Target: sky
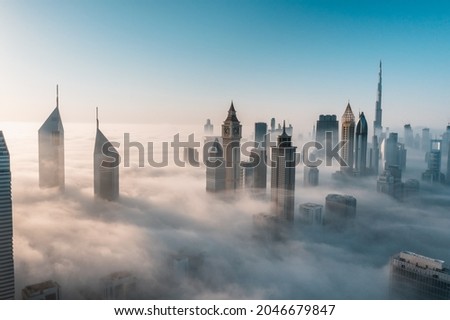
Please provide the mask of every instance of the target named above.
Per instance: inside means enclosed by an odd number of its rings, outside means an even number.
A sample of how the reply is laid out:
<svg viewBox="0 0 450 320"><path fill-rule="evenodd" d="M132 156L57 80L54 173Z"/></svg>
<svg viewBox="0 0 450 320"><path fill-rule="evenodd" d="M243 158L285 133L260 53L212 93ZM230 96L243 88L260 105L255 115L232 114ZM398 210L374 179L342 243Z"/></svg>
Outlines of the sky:
<svg viewBox="0 0 450 320"><path fill-rule="evenodd" d="M450 82L450 4L445 1L217 1L188 0L178 1L64 1L2 0L0 6L0 121L20 121L43 122L55 105L55 85L59 83L61 113L64 122L94 122L95 106L100 108L101 120L106 123L146 123L203 124L208 117L218 126L224 119L231 100L235 103L239 119L248 125L261 120L268 122L272 117L292 123L297 133L308 134L320 114L337 114L340 118L349 100L355 113L364 111L370 125L374 117L379 60L383 60L383 125L394 128L410 123L414 126L426 126L443 130L450 120L450 92L447 87Z"/></svg>

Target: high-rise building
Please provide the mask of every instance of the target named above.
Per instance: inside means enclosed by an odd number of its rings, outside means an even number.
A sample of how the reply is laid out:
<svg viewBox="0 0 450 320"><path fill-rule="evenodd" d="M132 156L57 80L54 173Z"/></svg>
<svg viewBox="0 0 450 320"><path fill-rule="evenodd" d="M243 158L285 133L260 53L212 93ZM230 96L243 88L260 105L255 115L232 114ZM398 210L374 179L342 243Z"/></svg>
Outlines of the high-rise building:
<svg viewBox="0 0 450 320"><path fill-rule="evenodd" d="M356 207L357 201L353 196L349 195L332 194L328 194L326 197L324 224L329 225L335 227L342 227L348 224L350 220L354 219L356 216Z"/></svg>
<svg viewBox="0 0 450 320"><path fill-rule="evenodd" d="M64 190L65 179L64 164L64 130L59 111L59 100L58 87L57 85L56 94L56 107L42 125L38 131L39 161L39 184L41 188L46 188L57 187Z"/></svg>
<svg viewBox="0 0 450 320"><path fill-rule="evenodd" d="M427 181L433 183L443 183L445 178L441 171L441 152L442 140L433 139L430 144L431 146L430 150L427 154L427 161L428 167L426 171L422 175L422 180Z"/></svg>
<svg viewBox="0 0 450 320"><path fill-rule="evenodd" d="M370 165L371 173L378 176L379 170L380 150L378 137L375 134L372 138L372 145L370 151Z"/></svg>
<svg viewBox="0 0 450 320"><path fill-rule="evenodd" d="M48 280L44 282L26 286L21 292L23 300L61 300L61 289L59 284L55 281Z"/></svg>
<svg viewBox="0 0 450 320"><path fill-rule="evenodd" d="M424 128L422 129L421 146L421 150L425 152L428 152L430 149L430 139L431 141L430 133L430 129L428 128Z"/></svg>
<svg viewBox="0 0 450 320"><path fill-rule="evenodd" d="M391 257L390 264L390 296L394 299L429 300L450 299L450 277L449 268L444 265L444 261L423 256L412 252L404 251Z"/></svg>
<svg viewBox="0 0 450 320"><path fill-rule="evenodd" d="M267 160L268 144L267 123L259 122L255 124L255 148L251 152L251 157L257 160L257 164L254 164L253 187L260 189L265 189L267 185Z"/></svg>
<svg viewBox="0 0 450 320"><path fill-rule="evenodd" d="M240 187L240 142L242 135L242 127L236 115L236 111L232 101L227 116L222 126L222 135L225 165L225 190L235 190Z"/></svg>
<svg viewBox="0 0 450 320"><path fill-rule="evenodd" d="M13 225L12 208L11 185L10 156L2 130L0 132L0 300L9 299L14 299L15 293L14 261L13 256Z"/></svg>
<svg viewBox="0 0 450 320"><path fill-rule="evenodd" d="M403 197L403 188L404 186L402 182L402 171L398 165L390 165L383 170L382 174L378 176L377 183L377 190L378 192L387 194L396 199L401 200Z"/></svg>
<svg viewBox="0 0 450 320"><path fill-rule="evenodd" d="M345 111L341 119L341 141L345 143L341 150L341 156L345 163L345 164L341 166L341 170L350 174L353 170L354 156L354 148L355 126L355 118L351 108L350 103L348 103Z"/></svg>
<svg viewBox="0 0 450 320"><path fill-rule="evenodd" d="M406 150L404 144L398 143L398 133L389 133L389 137L384 141L384 153L383 151L384 159L384 168L388 168L390 166L397 166L401 169L404 170L406 166Z"/></svg>
<svg viewBox="0 0 450 320"><path fill-rule="evenodd" d="M251 156L257 163L253 163L253 188L260 189L266 189L267 185L267 154L266 149L262 148L254 148L251 152Z"/></svg>
<svg viewBox="0 0 450 320"><path fill-rule="evenodd" d="M377 91L377 96L375 113L374 128L374 136L377 136L378 140L381 136L382 130L382 110L381 106L382 100L382 63L380 60L379 69L379 77Z"/></svg>
<svg viewBox="0 0 450 320"><path fill-rule="evenodd" d="M207 135L212 135L214 130L214 128L213 124L212 124L210 119L208 119L207 118L206 123L204 126L204 134Z"/></svg>
<svg viewBox="0 0 450 320"><path fill-rule="evenodd" d="M99 129L98 110L97 111L96 126L97 124L95 143L93 159L94 157L94 195L100 198L111 201L118 199L119 195L119 163L115 160L119 160L119 154L118 152L111 143Z"/></svg>
<svg viewBox="0 0 450 320"><path fill-rule="evenodd" d="M206 167L206 191L213 192L217 192L225 190L225 161L223 157L223 150L218 138L216 138L212 144L208 151L208 161Z"/></svg>
<svg viewBox="0 0 450 320"><path fill-rule="evenodd" d="M266 147L267 131L267 124L263 122L259 122L255 123L255 147L265 148Z"/></svg>
<svg viewBox="0 0 450 320"><path fill-rule="evenodd" d="M316 125L315 140L321 144L324 149L319 152L319 155L323 155L327 144L329 148L333 148L337 145L339 138L339 123L337 119L336 115L320 115L318 121L317 119ZM331 154L326 155L328 159L331 159ZM314 139L314 132L313 137Z"/></svg>
<svg viewBox="0 0 450 320"><path fill-rule="evenodd" d="M304 225L302 224L311 225L322 225L323 221L322 210L323 212L323 205L312 203L304 203L299 206L299 218L295 220L297 221L294 223Z"/></svg>
<svg viewBox="0 0 450 320"><path fill-rule="evenodd" d="M225 162L223 156L223 151L222 146L217 137L212 144L208 151L208 161L206 167L206 190L210 192L217 192L225 190Z"/></svg>
<svg viewBox="0 0 450 320"><path fill-rule="evenodd" d="M313 166L304 166L304 186L318 186L319 184L319 170L317 167Z"/></svg>
<svg viewBox="0 0 450 320"><path fill-rule="evenodd" d="M355 160L355 170L357 174L364 175L366 172L367 147L367 143L368 127L366 119L363 112L359 116L359 120L356 129L356 137Z"/></svg>
<svg viewBox="0 0 450 320"><path fill-rule="evenodd" d="M285 125L283 125L283 130L282 134L278 136L277 145L272 148L272 157L273 165L271 171L271 199L274 206L274 213L281 219L293 223L294 215L294 205L296 157L295 153L296 147L292 145L291 136L288 135L285 130Z"/></svg>
<svg viewBox="0 0 450 320"><path fill-rule="evenodd" d="M410 148L414 148L414 136L412 128L410 124L405 124L404 127L404 140L405 146Z"/></svg>
<svg viewBox="0 0 450 320"><path fill-rule="evenodd" d="M449 123L446 128L446 130L442 135L442 150L443 154L447 154L448 149L446 148L449 146L450 140L450 123Z"/></svg>
<svg viewBox="0 0 450 320"><path fill-rule="evenodd" d="M136 296L137 281L136 277L129 272L125 271L121 271L112 273L105 277L101 279L101 283L103 294L103 299L108 300L123 300L132 298Z"/></svg>
<svg viewBox="0 0 450 320"><path fill-rule="evenodd" d="M447 170L446 181L449 186L450 184L450 141L447 146Z"/></svg>

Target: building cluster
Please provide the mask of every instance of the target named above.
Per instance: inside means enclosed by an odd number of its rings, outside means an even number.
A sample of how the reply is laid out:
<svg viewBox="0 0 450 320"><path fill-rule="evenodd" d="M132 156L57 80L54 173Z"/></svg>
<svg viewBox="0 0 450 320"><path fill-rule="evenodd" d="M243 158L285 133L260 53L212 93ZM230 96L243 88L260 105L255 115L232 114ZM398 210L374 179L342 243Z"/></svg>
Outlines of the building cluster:
<svg viewBox="0 0 450 320"><path fill-rule="evenodd" d="M213 136L214 127L209 118L204 126L207 147L206 190L212 193L228 193L245 187L256 194L266 194L268 179L270 183L271 210L252 217L256 236L265 239L282 239L282 230L295 224L306 225L326 225L339 229L346 227L355 220L357 201L352 195L328 194L325 199L325 205L308 202L300 205L297 215L295 211L296 147L292 142L293 125L279 124L272 117L269 128L265 122L255 122L254 143L248 160L241 159L242 126L238 118L233 102L221 127L221 136ZM356 118L349 101L339 122L336 115L321 114L313 129L313 137L323 148L306 155L309 160L303 171L303 182L305 187L319 186L319 167L313 164L318 157L331 164L333 157L328 151L340 144L340 170L333 175L338 179L350 179L368 176L377 176L376 188L378 192L387 194L400 200L417 195L421 186L419 180L414 179L402 180L402 174L406 169L407 148L421 150L426 154L427 169L421 174L421 181L429 183L450 183L450 124L440 139L433 139L428 128L423 128L421 136L414 133L411 124L404 124L404 141L400 141L397 133L382 129L382 66L380 61L373 133L370 146L368 142L369 125L363 111ZM391 258L391 290L394 297L448 299L450 295L450 279L449 270L442 261L404 251ZM0 131L0 299L14 299L15 291L10 157L2 131ZM39 153L39 187L44 188L56 188L64 192L65 183L64 129L59 111L59 94L57 85L56 94L56 106L38 131ZM100 129L97 109L96 118L96 132L93 156L93 189L96 198L112 201L119 199L119 153ZM127 299L136 287L136 278L128 272L118 272L101 279L104 299ZM203 266L203 254L196 255L180 253L171 257L170 267L177 280L194 277ZM21 291L23 299L61 299L61 286L53 280L27 286ZM196 149L186 149L184 155L186 159L199 158ZM442 155L447 156L447 175L441 172ZM276 141L274 145L269 144L272 139Z"/></svg>

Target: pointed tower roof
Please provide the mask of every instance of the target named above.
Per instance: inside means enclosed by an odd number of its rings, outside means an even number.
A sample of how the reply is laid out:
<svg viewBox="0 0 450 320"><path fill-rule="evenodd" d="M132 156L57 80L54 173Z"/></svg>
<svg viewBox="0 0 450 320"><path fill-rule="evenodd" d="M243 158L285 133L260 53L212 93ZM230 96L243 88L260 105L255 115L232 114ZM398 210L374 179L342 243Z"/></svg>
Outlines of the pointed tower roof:
<svg viewBox="0 0 450 320"><path fill-rule="evenodd" d="M366 136L368 133L368 125L363 111L359 116L359 120L357 124L356 130L356 134L363 135L365 134Z"/></svg>
<svg viewBox="0 0 450 320"><path fill-rule="evenodd" d="M9 152L6 143L3 133L4 132L0 130L0 156L9 156Z"/></svg>
<svg viewBox="0 0 450 320"><path fill-rule="evenodd" d="M59 97L58 86L57 84L56 91L56 106L55 108L40 128L38 132L41 133L51 133L56 131L60 132L64 132L64 130L59 110Z"/></svg>
<svg viewBox="0 0 450 320"><path fill-rule="evenodd" d="M228 115L225 121L238 122L240 122L239 121L236 115L236 111L234 107L233 101L231 101L231 105L228 112Z"/></svg>
<svg viewBox="0 0 450 320"><path fill-rule="evenodd" d="M349 101L346 108L346 109L341 119L342 123L347 122L355 122L355 117L352 110Z"/></svg>
<svg viewBox="0 0 450 320"><path fill-rule="evenodd" d="M284 122L283 120L283 130L282 134L278 136L277 142L278 147L290 147L291 145L291 136L289 136L286 132L285 120Z"/></svg>
<svg viewBox="0 0 450 320"><path fill-rule="evenodd" d="M118 153L114 146L111 143L101 131L99 128L98 112L98 108L96 108L96 123L97 127L95 141L94 154L103 154L103 148L104 144L108 144L106 148L110 150L113 152Z"/></svg>

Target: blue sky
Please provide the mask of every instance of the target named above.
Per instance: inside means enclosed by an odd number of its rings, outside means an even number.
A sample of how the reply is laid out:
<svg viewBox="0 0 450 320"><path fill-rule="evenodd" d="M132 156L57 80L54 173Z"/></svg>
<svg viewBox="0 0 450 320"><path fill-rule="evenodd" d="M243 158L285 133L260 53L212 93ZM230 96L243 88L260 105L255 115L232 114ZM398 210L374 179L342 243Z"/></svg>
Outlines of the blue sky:
<svg viewBox="0 0 450 320"><path fill-rule="evenodd" d="M257 121L268 121L272 116L290 121L298 132L308 133L320 113L335 113L341 116L349 98L355 113L364 111L369 122L373 122L379 60L383 59L383 121L385 126L400 127L405 123L443 129L450 120L450 5L443 1L191 1L33 1L2 1L0 7L0 120L5 121L44 121L54 106L54 84L60 83L62 121L84 122L93 121L95 107L99 106L103 122L148 123L202 123L210 117L217 126L224 119L231 99L235 101L239 119L249 125Z"/></svg>

